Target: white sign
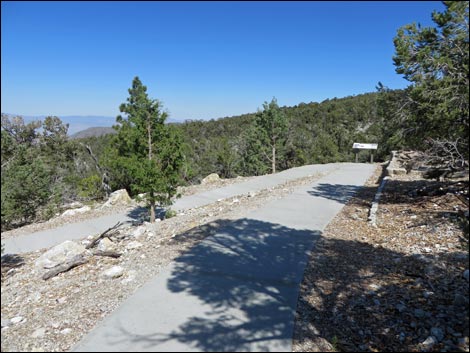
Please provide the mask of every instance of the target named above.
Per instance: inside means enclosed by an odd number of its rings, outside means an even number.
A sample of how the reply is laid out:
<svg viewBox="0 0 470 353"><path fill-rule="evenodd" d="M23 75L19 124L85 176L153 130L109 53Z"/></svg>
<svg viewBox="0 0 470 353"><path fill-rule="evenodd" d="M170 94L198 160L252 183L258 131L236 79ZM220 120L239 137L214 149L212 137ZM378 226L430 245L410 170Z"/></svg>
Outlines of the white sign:
<svg viewBox="0 0 470 353"><path fill-rule="evenodd" d="M354 143L353 145L353 149L377 149L378 144L374 144L358 143Z"/></svg>

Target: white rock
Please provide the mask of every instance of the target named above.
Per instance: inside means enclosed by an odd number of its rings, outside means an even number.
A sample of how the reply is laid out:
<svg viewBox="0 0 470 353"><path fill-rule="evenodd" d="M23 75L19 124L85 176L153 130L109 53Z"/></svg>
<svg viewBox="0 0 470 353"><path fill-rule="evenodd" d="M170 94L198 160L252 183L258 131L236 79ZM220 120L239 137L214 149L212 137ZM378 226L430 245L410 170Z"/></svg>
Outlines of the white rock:
<svg viewBox="0 0 470 353"><path fill-rule="evenodd" d="M31 334L32 339L33 338L39 338L44 336L46 332L46 328L42 327L37 329Z"/></svg>
<svg viewBox="0 0 470 353"><path fill-rule="evenodd" d="M239 199L235 199L231 202L235 203L239 203L241 201Z"/></svg>
<svg viewBox="0 0 470 353"><path fill-rule="evenodd" d="M114 266L107 270L103 273L104 277L109 278L117 278L123 275L124 273L124 269L120 266Z"/></svg>
<svg viewBox="0 0 470 353"><path fill-rule="evenodd" d="M427 349L431 349L434 345L438 343L437 339L433 336L428 336L426 340L420 344Z"/></svg>
<svg viewBox="0 0 470 353"><path fill-rule="evenodd" d="M78 214L84 213L90 211L91 209L91 207L89 206L83 206L83 207L75 209L70 209L63 212L61 216L72 216Z"/></svg>
<svg viewBox="0 0 470 353"><path fill-rule="evenodd" d="M101 251L113 251L116 249L116 245L110 240L108 238L105 238L101 239L97 247L98 250Z"/></svg>
<svg viewBox="0 0 470 353"><path fill-rule="evenodd" d="M5 319L2 316L1 321L1 326L2 328L7 327L8 327L12 324L11 320Z"/></svg>
<svg viewBox="0 0 470 353"><path fill-rule="evenodd" d="M137 241L133 241L129 243L128 244L126 247L128 250L136 249L142 246L143 246L143 244Z"/></svg>
<svg viewBox="0 0 470 353"><path fill-rule="evenodd" d="M72 332L72 329L70 328L66 328L60 331L60 333L64 335L66 335Z"/></svg>
<svg viewBox="0 0 470 353"><path fill-rule="evenodd" d="M18 317L15 317L11 319L10 320L11 323L16 324L17 324L23 321L24 318L20 316L16 316Z"/></svg>
<svg viewBox="0 0 470 353"><path fill-rule="evenodd" d="M45 269L51 268L70 260L75 256L83 254L86 250L84 246L75 242L71 241L66 241L52 248L42 255L34 262L37 267L47 268Z"/></svg>
<svg viewBox="0 0 470 353"><path fill-rule="evenodd" d="M116 191L112 193L111 194L109 198L102 206L102 208L109 207L117 205L126 205L131 204L132 200L125 189L121 189Z"/></svg>
<svg viewBox="0 0 470 353"><path fill-rule="evenodd" d="M136 276L136 271L134 270L130 270L127 274L126 278L125 278L120 282L123 284L127 284L135 280Z"/></svg>
<svg viewBox="0 0 470 353"><path fill-rule="evenodd" d="M209 184L213 183L221 179L217 173L212 173L204 178L201 182L202 185Z"/></svg>
<svg viewBox="0 0 470 353"><path fill-rule="evenodd" d="M132 236L137 239L141 237L145 234L146 230L146 227L144 226L139 226L132 232Z"/></svg>

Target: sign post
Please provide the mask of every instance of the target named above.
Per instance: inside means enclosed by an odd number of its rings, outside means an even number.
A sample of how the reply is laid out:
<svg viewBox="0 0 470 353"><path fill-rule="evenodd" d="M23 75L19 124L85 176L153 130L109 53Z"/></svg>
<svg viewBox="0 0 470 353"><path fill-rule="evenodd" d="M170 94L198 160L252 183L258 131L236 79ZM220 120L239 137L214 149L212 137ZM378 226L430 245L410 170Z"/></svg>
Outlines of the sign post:
<svg viewBox="0 0 470 353"><path fill-rule="evenodd" d="M358 150L361 149L365 149L376 150L378 146L378 144L359 143L353 143L353 149L355 152L355 161L357 164L358 160ZM373 163L373 153L371 150L370 163Z"/></svg>

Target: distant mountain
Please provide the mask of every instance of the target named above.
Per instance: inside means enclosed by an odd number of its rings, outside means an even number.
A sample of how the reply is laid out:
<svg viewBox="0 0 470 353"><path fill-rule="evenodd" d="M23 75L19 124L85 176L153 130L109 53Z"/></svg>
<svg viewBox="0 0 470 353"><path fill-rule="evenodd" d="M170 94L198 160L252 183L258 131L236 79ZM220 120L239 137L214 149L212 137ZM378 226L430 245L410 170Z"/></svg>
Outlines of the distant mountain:
<svg viewBox="0 0 470 353"><path fill-rule="evenodd" d="M75 139L91 137L96 137L108 134L114 134L117 132L111 127L91 127L84 130L75 133L70 136L70 139Z"/></svg>
<svg viewBox="0 0 470 353"><path fill-rule="evenodd" d="M116 117L104 116L58 116L64 124L69 124L68 135L71 136L77 133L89 128L102 127L111 127L116 124ZM23 117L24 121L28 123L32 121L39 120L43 121L46 115L35 115L37 116L16 114L5 113L6 115L11 116L19 116ZM167 119L167 123L179 123L182 121L171 118Z"/></svg>

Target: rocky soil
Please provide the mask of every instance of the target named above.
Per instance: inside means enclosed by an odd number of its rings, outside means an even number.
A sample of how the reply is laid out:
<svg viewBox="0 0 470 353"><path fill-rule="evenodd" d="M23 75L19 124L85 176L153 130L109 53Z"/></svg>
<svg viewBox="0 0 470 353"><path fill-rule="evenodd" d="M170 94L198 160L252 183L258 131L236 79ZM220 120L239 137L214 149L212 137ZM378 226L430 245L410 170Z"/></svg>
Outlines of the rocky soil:
<svg viewBox="0 0 470 353"><path fill-rule="evenodd" d="M35 262L46 250L15 256L2 256L1 312L2 318L1 341L2 351L65 351L70 349L102 319L145 283L158 274L161 269L182 253L209 235L212 221L225 222L242 217L249 211L265 205L269 201L283 197L292 192L297 186L311 183L323 175L319 174L285 183L276 187L223 200L207 206L190 210L173 217L154 224L144 224L128 228L120 228L110 239L106 238L98 246L109 247L122 254L119 258L115 258L93 255L95 248L86 251L85 256L88 262L47 280L41 278L47 270L34 264ZM198 192L202 189L220 186L217 182L215 184L200 186ZM83 239L82 244L89 244L91 239Z"/></svg>
<svg viewBox="0 0 470 353"><path fill-rule="evenodd" d="M90 205L90 211L78 214L68 216L66 215L57 216L45 222L35 223L15 229L7 231L1 233L1 238L5 239L22 235L54 228L70 223L74 223L102 216L130 210L139 205L144 205L134 200L130 205L116 205L112 207L103 207L104 202L95 202ZM178 193L182 196L188 196L193 194L242 182L252 179L253 177L236 177L238 178L224 179L220 179L204 184L199 184L181 187L178 188Z"/></svg>
<svg viewBox="0 0 470 353"><path fill-rule="evenodd" d="M469 295L468 176L460 180L449 180L441 182L424 180L419 172L392 176L385 186L377 214L377 228L368 223L368 213L383 171L379 168L360 193L350 201L327 227L316 245L305 273L297 308L293 351L322 351L469 351Z"/></svg>

